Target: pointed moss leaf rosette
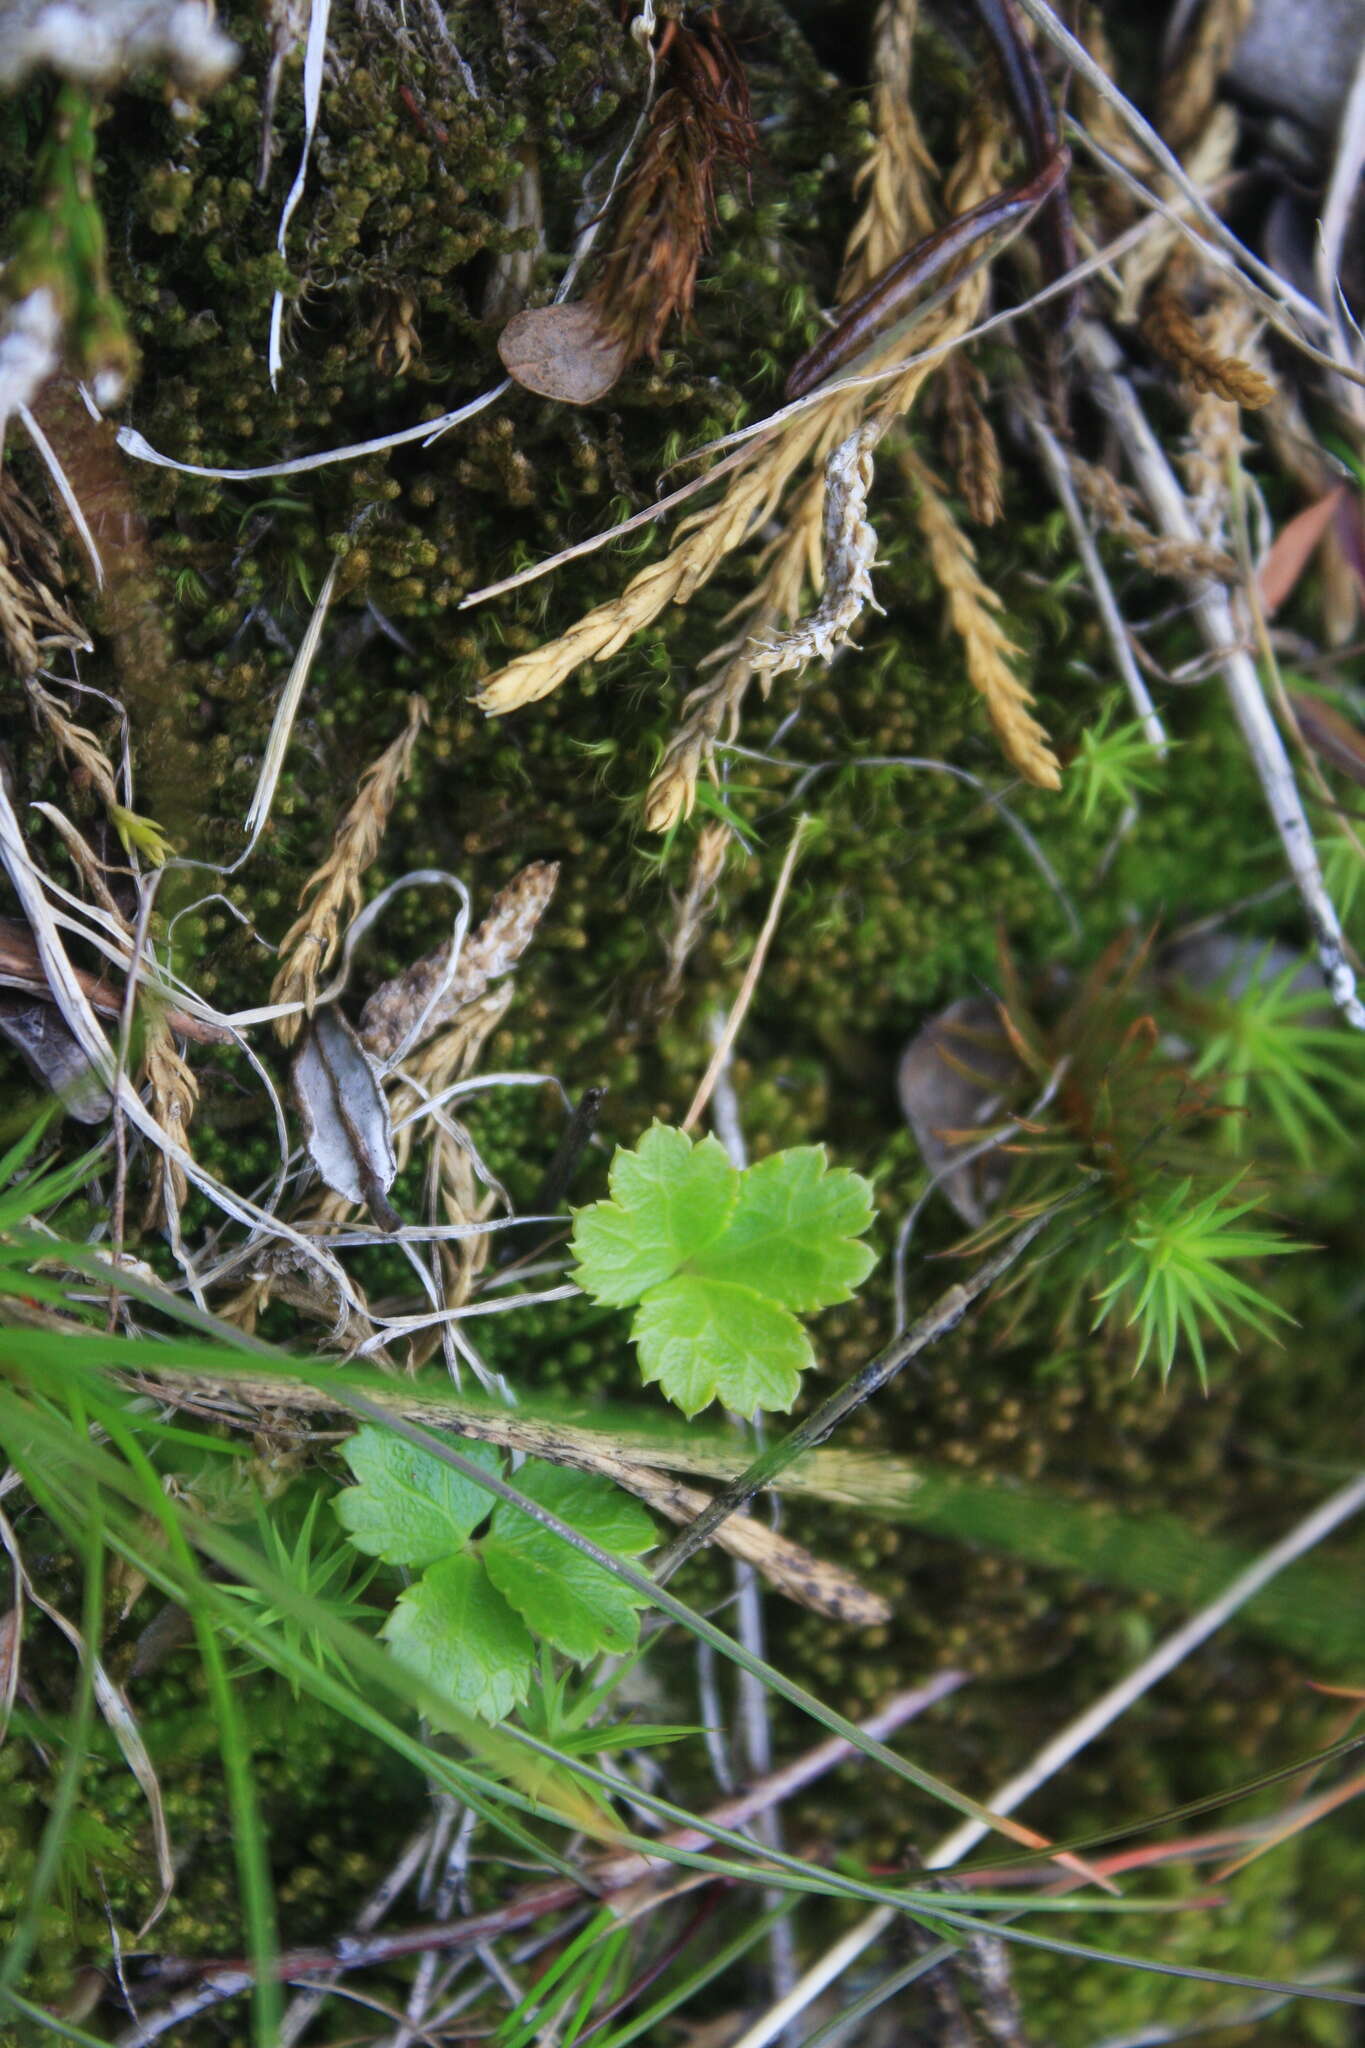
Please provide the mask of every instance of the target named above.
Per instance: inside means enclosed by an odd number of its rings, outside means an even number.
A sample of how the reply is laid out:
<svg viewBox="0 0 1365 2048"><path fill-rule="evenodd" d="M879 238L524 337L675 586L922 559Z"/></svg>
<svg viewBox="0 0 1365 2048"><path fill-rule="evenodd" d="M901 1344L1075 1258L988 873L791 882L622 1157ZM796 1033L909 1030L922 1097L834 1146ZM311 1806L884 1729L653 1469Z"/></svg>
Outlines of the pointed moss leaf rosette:
<svg viewBox="0 0 1365 2048"><path fill-rule="evenodd" d="M602 1651L627 1652L637 1644L639 1608L648 1601L537 1521L393 1433L366 1425L350 1439L343 1453L358 1483L337 1495L336 1511L351 1540L361 1551L423 1574L403 1592L380 1632L401 1665L465 1712L496 1722L527 1697L536 1663L536 1638L550 1644L581 1664ZM648 1513L605 1479L528 1460L513 1477L518 1490L609 1553L633 1559L651 1547L656 1535ZM461 1455L500 1476L503 1462L492 1446L462 1444Z"/></svg>
<svg viewBox="0 0 1365 2048"><path fill-rule="evenodd" d="M738 1414L791 1409L814 1352L797 1316L849 1299L876 1259L860 1238L874 1217L871 1187L851 1170L828 1167L823 1146L791 1148L742 1171L732 1166L719 1142L708 1136L695 1144L681 1131L655 1123L634 1152L617 1151L610 1173L611 1198L576 1212L573 1239L579 1285L597 1301L614 1306L638 1305L631 1331L646 1382L653 1382L690 1417L716 1399Z"/></svg>

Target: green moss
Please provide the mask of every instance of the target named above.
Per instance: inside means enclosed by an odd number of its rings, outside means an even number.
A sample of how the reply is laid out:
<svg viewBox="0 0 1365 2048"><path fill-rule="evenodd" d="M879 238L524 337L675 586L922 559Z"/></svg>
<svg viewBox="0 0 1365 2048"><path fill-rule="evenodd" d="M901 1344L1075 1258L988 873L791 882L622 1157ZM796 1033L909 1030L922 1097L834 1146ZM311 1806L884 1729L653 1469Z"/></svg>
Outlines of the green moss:
<svg viewBox="0 0 1365 2048"><path fill-rule="evenodd" d="M559 859L562 879L485 1065L555 1072L570 1092L607 1085L602 1144L583 1164L574 1199L598 1195L611 1143L683 1110L709 1054L708 1019L735 994L795 819L795 771L730 759L722 794L746 827L671 1018L647 1007L702 814L662 849L642 835L638 800L731 609L751 591L758 541L618 655L520 716L491 724L469 702L488 670L569 625L669 544L653 527L494 604L460 613L466 592L638 508L676 455L766 409L832 293L868 116L853 79L837 90L783 11L760 6L747 56L764 125L765 159L723 200L690 327L583 415L515 393L446 438L288 478L223 483L119 461L93 471L109 530L129 533L116 612L88 600L101 637L81 676L129 705L142 803L197 857L234 858L277 696L329 565L341 558L337 598L260 850L226 892L176 929L196 984L228 1010L265 1001L278 942L364 766L401 730L407 692L424 691L433 717L366 888L429 865L459 872L479 906L529 858ZM532 143L547 220L535 290L558 280L586 174L616 149L643 75L611 5L449 9L450 33L486 89L477 103L425 45L390 40L373 12L335 8L318 141L281 262L278 215L303 142L299 53L283 67L267 190L256 192L269 27L243 0L222 12L246 51L241 71L196 111L143 80L114 100L86 155L108 240L108 278L143 361L127 417L159 450L191 462L247 468L370 438L460 405L501 376L484 296L493 266L528 240L502 213ZM1085 962L1124 925L1196 919L1258 895L1281 875L1272 831L1215 685L1169 694L1175 748L1152 800L1100 870L1116 822L1015 787L1005 800L1043 847L1084 926L1081 938L1007 821L974 789L930 767L860 767L873 754L947 763L1001 787L999 753L888 463L874 493L881 605L837 664L746 705L742 740L822 771L799 799L816 817L732 1074L753 1155L812 1140L879 1179L883 1250L923 1177L893 1100L898 1049L941 1003L996 981L1001 931L1025 976ZM1275 1276L1302 1329L1290 1347L1216 1359L1210 1400L1132 1380L1121 1344L1055 1343L1051 1318L1003 1300L944 1343L853 1427L850 1440L1149 1512L1253 1546L1317 1496L1361 1405L1339 1304L1360 1263L1359 1210L1345 1160L1323 1156L1314 1185L1287 1184L1325 1250ZM897 1609L885 1635L864 1642L772 1602L773 1654L846 1708L873 1702L932 1661L963 1660L978 1682L917 1735L916 1755L976 1791L997 1780L1177 1618L1170 1605L850 1514L792 1510L791 1532L875 1580ZM422 1790L332 1721L281 1712L260 1687L260 1759L287 1939L336 1932L416 1812ZM1303 1703L1305 1670L1238 1637L1166 1695L1171 1703L1060 1793L1048 1825L1156 1810L1322 1736ZM1038 483L1012 464L1006 521L975 539L1049 729L1065 755L1110 693L1108 656ZM199 1687L188 1665L137 1695L164 1774L172 1836L192 1852L157 1941L173 1952L234 1952L241 1944ZM1158 1924L1171 1952L1291 1972L1317 1952L1299 1881L1331 1928L1331 1888L1311 1850L1281 1852L1238 1883L1246 1912ZM638 1392L620 1321L569 1301L479 1325L488 1363L576 1396ZM278 1159L273 1125L238 1054L198 1056L197 1156L240 1187L267 1181ZM1020 1966L1041 2039L1086 2041L1168 2005L1145 1981L1038 1960ZM105 1746L88 1778L89 1839L126 1931L152 1903L140 1796ZM489 1093L468 1114L482 1156L524 1203L556 1147L562 1115L550 1090ZM398 895L357 964L359 994L445 938L452 906L436 891ZM10 1906L30 1873L48 1780L13 1740L1 1754ZM885 1268L860 1301L820 1321L821 1392L866 1360L889 1327ZM39 1996L61 1996L73 1961L108 1945L98 1894L77 1885L45 1942ZM942 158L972 89L962 48L921 35L925 124ZM7 109L0 178L10 211L41 203L32 158L53 111L38 88ZM76 801L22 715L6 713L5 735L24 794ZM405 299L420 350L397 375L376 334ZM840 1800L823 1823L870 1843L885 1816ZM265 346L274 290L286 295L283 369L272 390ZM956 1270L926 1257L911 1268L913 1306L922 1308ZM1294 911L1279 897L1243 915L1244 928L1292 932ZM916 1244L942 1253L956 1226L931 1209ZM374 1260L365 1284L402 1295L411 1273ZM317 1331L282 1309L270 1333L312 1344ZM707 1564L687 1586L724 1595L725 1567ZM936 461L938 424L927 409L913 429ZM1175 625L1159 651L1172 665L1191 651ZM138 1842L125 1870L100 1829ZM922 1843L939 1820L926 1806L910 1816Z"/></svg>

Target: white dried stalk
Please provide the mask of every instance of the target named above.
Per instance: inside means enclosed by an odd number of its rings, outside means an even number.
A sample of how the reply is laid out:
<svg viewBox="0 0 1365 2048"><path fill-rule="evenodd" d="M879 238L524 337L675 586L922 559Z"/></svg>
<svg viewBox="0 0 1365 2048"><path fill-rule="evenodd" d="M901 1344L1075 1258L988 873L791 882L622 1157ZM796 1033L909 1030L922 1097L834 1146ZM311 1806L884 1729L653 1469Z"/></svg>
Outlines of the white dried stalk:
<svg viewBox="0 0 1365 2048"><path fill-rule="evenodd" d="M1285 747L1267 705L1254 662L1247 653L1228 590L1204 580L1195 586L1193 610L1206 644L1216 657L1316 943L1320 965L1334 1003L1354 1029L1365 1030L1365 1012L1347 956L1340 920L1326 888L1314 842ZM1089 321L1078 327L1076 345L1106 416L1113 422L1129 463L1161 533L1195 546L1201 539L1184 494L1127 378L1119 374L1120 352L1110 333Z"/></svg>
<svg viewBox="0 0 1365 2048"><path fill-rule="evenodd" d="M92 532L61 461L26 402L20 402L15 408L45 466L69 514L90 559L98 588L103 588L105 577L101 557ZM0 401L0 414L4 405Z"/></svg>
<svg viewBox="0 0 1365 2048"><path fill-rule="evenodd" d="M1129 634L1073 482L1066 455L1038 409L1030 408L1026 415L1050 481L1068 521L1113 658L1149 744L1160 759L1165 760L1170 742L1134 655Z"/></svg>
<svg viewBox="0 0 1365 2048"><path fill-rule="evenodd" d="M303 79L304 137L298 169L282 209L277 239L278 254L284 258L288 227L293 213L303 194L320 103L330 5L330 0L311 0ZM272 297L268 351L268 367L271 386L275 388L282 360L281 343L284 300L282 291L277 290Z"/></svg>
<svg viewBox="0 0 1365 2048"><path fill-rule="evenodd" d="M115 1105L143 1137L186 1174L186 1179L235 1222L245 1226L252 1235L283 1238L328 1273L351 1303L354 1299L350 1283L337 1261L320 1246L307 1240L285 1222L219 1182L163 1130L121 1068L60 940L57 918L46 901L45 884L28 851L10 798L0 777L0 858L31 927L53 1000L97 1076L114 1098Z"/></svg>
<svg viewBox="0 0 1365 2048"><path fill-rule="evenodd" d="M877 537L866 516L866 503L874 476L873 451L881 433L881 427L871 422L860 427L833 450L826 462L823 526L824 593L816 610L790 630L751 650L752 669L774 676L817 659L829 663L838 647L849 642L851 629L866 607L878 611L870 573L876 556Z"/></svg>
<svg viewBox="0 0 1365 2048"><path fill-rule="evenodd" d="M234 873L252 852L269 816L300 701L315 658L327 612L333 598L340 558L334 558L317 600L277 707L253 800L244 821L248 839L245 849L223 874Z"/></svg>

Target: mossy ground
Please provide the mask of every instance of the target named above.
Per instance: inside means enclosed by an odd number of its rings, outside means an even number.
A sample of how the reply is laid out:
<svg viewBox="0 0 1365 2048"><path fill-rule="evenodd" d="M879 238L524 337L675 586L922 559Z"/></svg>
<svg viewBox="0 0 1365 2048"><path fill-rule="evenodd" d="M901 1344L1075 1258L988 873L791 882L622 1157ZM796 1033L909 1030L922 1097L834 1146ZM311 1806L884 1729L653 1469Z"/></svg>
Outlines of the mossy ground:
<svg viewBox="0 0 1365 2048"><path fill-rule="evenodd" d="M235 854L276 695L330 560L342 557L339 593L265 839L249 868L176 928L182 968L225 1009L265 1001L277 941L364 764L397 734L407 691L427 696L433 717L367 887L433 865L458 871L480 904L530 858L560 861L562 880L486 1064L554 1070L570 1091L605 1084L608 1141L681 1113L707 1055L706 1018L732 995L794 822L791 773L735 760L723 796L747 827L752 856L733 858L679 1007L662 1027L641 1019L700 818L660 848L639 824L640 793L753 562L741 552L697 600L531 711L491 724L469 702L480 676L613 594L662 539L650 530L494 605L459 613L463 593L646 502L668 458L765 410L831 291L867 120L853 34L810 11L813 46L766 4L743 11L765 157L723 205L690 329L583 415L517 393L443 440L275 481L215 483L125 462L59 398L50 425L74 472L100 481L96 531L123 535L125 574L114 598L81 593L101 643L82 675L129 707L141 805L198 859ZM282 264L274 248L279 206L301 146L299 51L283 67L269 188L256 193L267 33L254 7L223 10L245 53L236 78L188 115L150 82L119 95L99 132L98 196L109 228L111 276L142 358L126 417L158 448L188 462L246 467L374 436L461 403L500 375L484 303L496 266L531 238L502 224L506 191L534 150L547 208L539 287L555 277L587 171L616 146L641 74L611 7L554 2L532 9L452 9L454 40L486 89L478 103L424 45L398 43L361 10L338 9L309 184ZM815 1139L878 1180L885 1246L918 1181L892 1089L899 1047L941 1003L995 982L1002 934L1022 974L1090 961L1120 929L1207 916L1262 893L1281 876L1272 830L1215 683L1170 694L1174 749L1160 792L1102 867L1114 820L1022 788L1008 795L1078 909L1081 939L1000 815L963 784L927 769L859 767L868 754L946 760L1000 785L1000 763L889 464L874 499L880 616L833 668L748 707L742 739L759 749L781 718L788 757L827 767L801 800L816 820L733 1073L753 1152ZM1281 1194L1326 1249L1275 1276L1299 1330L1215 1363L1212 1394L1132 1375L1121 1343L1057 1342L1043 1301L1013 1328L1008 1303L945 1342L857 1427L862 1442L1135 1510L1159 1508L1254 1547L1320 1494L1360 1409L1342 1292L1362 1249L1345 1153ZM862 1648L794 1609L772 1613L772 1655L852 1712L944 1659L966 1663L976 1682L916 1737L919 1760L983 1794L1172 1622L1175 1607L1069 1578L886 1524L805 1510L789 1526L890 1593L897 1619ZM1032 1816L1062 1834L1172 1806L1314 1748L1329 1724L1300 1663L1232 1633L1181 1673ZM420 1812L422 1787L389 1782L379 1753L296 1717L262 1681L260 1765L287 1939L340 1929ZM1004 522L978 537L983 573L1004 600L1047 725L1065 759L1111 693L1105 646L1041 479L1012 455ZM1288 1975L1350 1945L1332 1826L1235 1883L1236 1912L1124 1934L1175 1958ZM157 1944L184 1953L239 1945L219 1794L189 1663L135 1696L188 1860ZM60 1997L74 1961L106 1946L97 1864L116 1919L133 1925L150 1899L132 1781L106 1756L88 1777L86 1875L60 1903L34 1995ZM621 1325L572 1305L488 1329L489 1360L580 1396L631 1391ZM1174 2006L1147 1981L1035 1957L1020 1969L1041 2039L1078 2044ZM234 1057L204 1059L194 1145L207 1166L248 1187L275 1164L275 1133ZM524 1198L556 1148L560 1116L550 1093L489 1098L470 1114L484 1156ZM6 1755L6 1889L21 1887L35 1848L44 1774L36 1752L12 1739ZM865 1360L885 1334L888 1292L876 1282L821 1327L824 1384ZM364 961L377 982L443 937L440 913L417 891L398 899ZM16 711L4 735L19 786L96 819ZM840 1844L876 1864L929 1837L932 1815L856 1813ZM37 85L4 109L0 177L17 204L47 97ZM924 40L942 140L970 92L960 49L937 35ZM421 349L400 376L380 340L406 298ZM1332 2015L1261 2021L1258 2038L1343 2039ZM1238 929L1298 938L1292 903L1280 896L1243 915ZM271 391L264 348L275 286L288 293L283 372ZM164 914L190 903L200 883L182 872L162 892ZM922 1305L952 1273L922 1262L913 1282ZM1115 561L1134 606L1165 601ZM942 1252L953 1230L929 1218L922 1249ZM918 431L938 459L932 407Z"/></svg>

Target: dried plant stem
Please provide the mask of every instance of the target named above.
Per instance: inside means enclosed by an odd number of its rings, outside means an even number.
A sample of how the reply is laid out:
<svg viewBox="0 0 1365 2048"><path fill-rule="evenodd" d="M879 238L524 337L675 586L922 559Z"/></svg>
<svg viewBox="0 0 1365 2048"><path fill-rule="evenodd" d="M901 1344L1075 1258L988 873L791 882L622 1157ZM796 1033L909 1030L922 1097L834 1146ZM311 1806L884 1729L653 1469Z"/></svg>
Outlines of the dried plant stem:
<svg viewBox="0 0 1365 2048"><path fill-rule="evenodd" d="M1074 1757L1251 1600L1281 1572L1365 1507L1365 1478L1358 1477L1324 1501L1283 1538L1236 1577L1209 1603L1169 1636L1134 1669L1042 1748L1026 1768L997 1790L988 1802L994 1812L1009 1813ZM959 1861L990 1831L969 1820L946 1836L925 1861L928 1869L944 1869Z"/></svg>
<svg viewBox="0 0 1365 2048"><path fill-rule="evenodd" d="M408 721L404 731L364 773L355 797L337 827L329 857L305 884L301 896L302 912L282 941L280 966L271 990L272 1003L300 1003L305 1015L312 1015L320 974L336 954L343 916L355 917L362 905L360 881L379 849L395 797L408 774L419 733L430 717L425 698L415 695L408 699ZM297 1038L302 1020L296 1013L275 1019L276 1034L288 1046Z"/></svg>
<svg viewBox="0 0 1365 2048"><path fill-rule="evenodd" d="M989 1802L993 1811L1007 1813L1072 1760L1253 1597L1267 1582L1365 1506L1365 1480L1357 1479L1324 1503L1139 1665L1043 1747L1027 1768L994 1792ZM876 1907L811 1964L791 1994L748 2029L732 2048L766 2048L892 1926L894 1917L889 1908ZM930 1871L951 1870L989 1832L972 1820L949 1832L924 1859Z"/></svg>
<svg viewBox="0 0 1365 2048"><path fill-rule="evenodd" d="M704 1544L714 1539L728 1515L744 1507L757 1493L774 1485L789 1464L824 1441L848 1415L880 1392L913 1358L956 1327L970 1308L1005 1274L1060 1213L1088 1194L1093 1176L1087 1176L1080 1188L1073 1189L1030 1219L978 1268L968 1281L948 1287L922 1316L824 1402L807 1419L759 1455L741 1475L719 1492L706 1511L663 1551L654 1565L654 1576L661 1585Z"/></svg>
<svg viewBox="0 0 1365 2048"><path fill-rule="evenodd" d="M1243 635L1227 591L1205 583L1194 591L1194 611L1207 645L1218 659L1235 717L1245 739L1313 933L1322 969L1334 1002L1351 1025L1365 1031L1365 1011L1348 961L1340 922L1325 885L1312 835L1285 748L1269 711L1254 664L1243 648ZM1111 335L1093 323L1082 324L1076 343L1100 402L1114 427L1159 529L1174 539L1196 544L1200 537L1187 501L1128 379L1121 374L1121 354Z"/></svg>
<svg viewBox="0 0 1365 2048"><path fill-rule="evenodd" d="M908 446L899 453L901 467L917 496L917 515L937 577L945 593L952 625L962 643L969 680L982 696L1007 759L1019 774L1035 786L1056 791L1061 785L1061 771L1045 731L1027 710L1033 699L1010 663L1021 651L999 625L1000 599L979 575L972 543L956 522L931 473Z"/></svg>
<svg viewBox="0 0 1365 2048"><path fill-rule="evenodd" d="M402 1421L447 1428L461 1436L611 1479L675 1522L690 1525L709 1507L711 1496L670 1476L658 1467L672 1458L665 1452L652 1462L618 1447L605 1432L558 1426L503 1409L468 1406L449 1394L424 1397L405 1382L392 1391L368 1395L365 1406ZM850 1573L825 1562L755 1519L746 1518L722 1547L752 1565L786 1597L828 1617L861 1626L874 1626L889 1619L888 1604ZM319 1414L337 1409L337 1396L324 1387L252 1370L222 1378L169 1364L152 1372L128 1376L128 1384L166 1396L183 1387L199 1402L227 1402L238 1413L261 1409Z"/></svg>
<svg viewBox="0 0 1365 2048"><path fill-rule="evenodd" d="M1065 451L1043 418L1040 408L1030 406L1026 416L1052 486L1065 513L1096 604L1097 609L1114 661L1149 744L1160 757L1165 759L1169 740L1133 653L1128 631L1076 492Z"/></svg>
<svg viewBox="0 0 1365 2048"><path fill-rule="evenodd" d="M775 932L803 838L811 821L803 814L796 822L775 887L769 910L738 992L705 1074L696 1091L680 1127L686 1132L696 1126L727 1063L755 991Z"/></svg>
<svg viewBox="0 0 1365 2048"><path fill-rule="evenodd" d="M1091 513L1107 531L1123 542L1135 559L1155 575L1180 578L1193 575L1230 584L1238 581L1239 569L1231 555L1200 540L1188 546L1156 534L1137 517L1133 508L1137 499L1106 468L1087 462L1072 450L1068 459L1075 486Z"/></svg>
<svg viewBox="0 0 1365 2048"><path fill-rule="evenodd" d="M698 834L685 890L676 908L673 928L665 943L666 970L654 1001L659 1011L670 1010L680 996L685 965L699 941L713 906L733 835L727 824L709 823Z"/></svg>

